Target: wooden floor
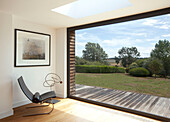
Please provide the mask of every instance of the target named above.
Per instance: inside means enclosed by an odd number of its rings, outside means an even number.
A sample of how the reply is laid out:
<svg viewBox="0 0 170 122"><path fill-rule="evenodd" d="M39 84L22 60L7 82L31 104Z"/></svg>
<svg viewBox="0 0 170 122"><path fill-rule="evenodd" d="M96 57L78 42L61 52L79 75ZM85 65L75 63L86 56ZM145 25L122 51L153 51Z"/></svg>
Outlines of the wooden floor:
<svg viewBox="0 0 170 122"><path fill-rule="evenodd" d="M76 94L75 96L88 99L105 103L119 106L137 110L141 111L158 115L170 118L170 98L167 98L155 96L143 94L129 92L117 90L102 88L93 86L89 86L81 85L76 84Z"/></svg>
<svg viewBox="0 0 170 122"><path fill-rule="evenodd" d="M155 120L139 116L124 112L95 105L78 101L77 100L69 99L59 99L62 101L56 104L55 103L55 108L53 112L52 113L48 115L44 115L27 117L23 117L24 114L41 112L46 111L47 111L51 108L50 107L44 108L25 109L26 106L30 106L30 104L25 106L19 107L14 109L14 115L0 120L0 122L143 122L145 121L150 122L154 122Z"/></svg>

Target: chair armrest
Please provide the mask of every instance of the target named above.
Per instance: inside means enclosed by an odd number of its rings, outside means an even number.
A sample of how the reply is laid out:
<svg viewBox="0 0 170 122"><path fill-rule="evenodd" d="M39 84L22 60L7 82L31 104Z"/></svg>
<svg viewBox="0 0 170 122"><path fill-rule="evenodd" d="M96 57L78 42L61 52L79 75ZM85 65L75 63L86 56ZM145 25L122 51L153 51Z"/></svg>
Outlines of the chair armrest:
<svg viewBox="0 0 170 122"><path fill-rule="evenodd" d="M33 101L32 99L33 103L37 103L41 102L40 99L40 95L37 91L33 96Z"/></svg>

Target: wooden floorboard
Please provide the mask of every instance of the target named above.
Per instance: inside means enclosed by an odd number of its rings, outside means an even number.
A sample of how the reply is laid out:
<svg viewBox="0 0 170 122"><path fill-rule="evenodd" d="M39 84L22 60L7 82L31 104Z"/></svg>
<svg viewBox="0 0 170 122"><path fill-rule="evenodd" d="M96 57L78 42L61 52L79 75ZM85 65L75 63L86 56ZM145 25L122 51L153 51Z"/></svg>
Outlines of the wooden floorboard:
<svg viewBox="0 0 170 122"><path fill-rule="evenodd" d="M157 115L166 117L170 118L170 98L167 98L155 96L145 94L135 93L124 91L109 89L92 86L88 86L76 84L76 97L82 97L88 99L105 103L115 105L137 110L150 113Z"/></svg>
<svg viewBox="0 0 170 122"><path fill-rule="evenodd" d="M45 115L33 116L27 117L23 117L24 114L44 112L49 110L52 107L42 108L26 109L25 107L32 105L34 105L35 104L30 104L16 108L14 110L14 115L3 119L0 119L0 122L137 122L142 122L146 121L151 122L155 122L156 120L151 119L128 113L112 109L99 106L71 99L61 99L57 98L62 101L58 102L60 103L55 104L55 108L53 112L51 114Z"/></svg>

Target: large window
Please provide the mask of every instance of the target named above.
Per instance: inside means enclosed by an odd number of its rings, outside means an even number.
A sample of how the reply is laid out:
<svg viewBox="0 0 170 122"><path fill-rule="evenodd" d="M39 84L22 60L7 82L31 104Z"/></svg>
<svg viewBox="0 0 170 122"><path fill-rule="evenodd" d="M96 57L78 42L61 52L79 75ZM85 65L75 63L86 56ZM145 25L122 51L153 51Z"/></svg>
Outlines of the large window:
<svg viewBox="0 0 170 122"><path fill-rule="evenodd" d="M68 93L71 97L89 101L103 105L117 107L120 109L136 113L143 115L149 116L153 118L166 119L170 118L169 112L170 112L170 62L170 18L169 9L166 9L158 11L123 18L83 26L75 27L68 29L69 50L70 50L69 56L70 62L68 62L69 67L68 70L68 75L70 76L68 89Z"/></svg>

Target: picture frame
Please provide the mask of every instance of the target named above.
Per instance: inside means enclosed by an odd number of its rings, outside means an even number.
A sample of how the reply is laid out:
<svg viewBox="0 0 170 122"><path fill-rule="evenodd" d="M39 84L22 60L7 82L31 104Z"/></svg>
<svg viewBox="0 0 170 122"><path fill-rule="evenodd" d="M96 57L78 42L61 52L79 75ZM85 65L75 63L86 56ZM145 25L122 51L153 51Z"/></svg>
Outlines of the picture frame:
<svg viewBox="0 0 170 122"><path fill-rule="evenodd" d="M15 34L15 39L14 62L14 67L25 67L42 66L50 66L51 44L51 35L42 33L25 30L17 29L16 28L14 32Z"/></svg>

